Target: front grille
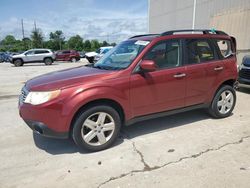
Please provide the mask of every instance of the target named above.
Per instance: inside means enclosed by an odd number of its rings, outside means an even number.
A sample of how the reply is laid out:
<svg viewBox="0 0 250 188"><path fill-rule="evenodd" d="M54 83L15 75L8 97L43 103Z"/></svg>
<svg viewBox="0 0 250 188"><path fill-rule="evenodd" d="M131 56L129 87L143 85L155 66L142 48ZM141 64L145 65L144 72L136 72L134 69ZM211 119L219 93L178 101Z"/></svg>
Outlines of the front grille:
<svg viewBox="0 0 250 188"><path fill-rule="evenodd" d="M239 72L239 77L246 79L250 79L250 69L241 69Z"/></svg>
<svg viewBox="0 0 250 188"><path fill-rule="evenodd" d="M24 86L21 91L20 100L22 103L24 102L29 92L26 88L25 86Z"/></svg>

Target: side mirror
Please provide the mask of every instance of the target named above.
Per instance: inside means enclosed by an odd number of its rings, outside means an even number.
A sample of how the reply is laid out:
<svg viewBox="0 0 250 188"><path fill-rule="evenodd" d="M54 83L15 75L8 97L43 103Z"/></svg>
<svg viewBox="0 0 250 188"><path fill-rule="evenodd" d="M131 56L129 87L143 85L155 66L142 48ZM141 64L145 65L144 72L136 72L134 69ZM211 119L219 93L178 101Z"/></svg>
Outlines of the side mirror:
<svg viewBox="0 0 250 188"><path fill-rule="evenodd" d="M140 62L140 67L143 71L147 72L151 72L157 70L157 66L153 60L142 60L141 64Z"/></svg>

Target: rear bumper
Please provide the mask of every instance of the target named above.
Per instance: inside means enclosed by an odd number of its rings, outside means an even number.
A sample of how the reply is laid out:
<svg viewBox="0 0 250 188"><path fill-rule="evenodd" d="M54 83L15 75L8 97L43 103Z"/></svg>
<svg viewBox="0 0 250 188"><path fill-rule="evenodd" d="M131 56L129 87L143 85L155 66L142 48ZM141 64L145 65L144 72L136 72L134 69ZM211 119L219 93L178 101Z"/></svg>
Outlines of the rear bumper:
<svg viewBox="0 0 250 188"><path fill-rule="evenodd" d="M29 120L24 120L25 122L34 132L43 136L57 138L65 139L68 138L68 132L57 132L51 129L46 125L41 122Z"/></svg>

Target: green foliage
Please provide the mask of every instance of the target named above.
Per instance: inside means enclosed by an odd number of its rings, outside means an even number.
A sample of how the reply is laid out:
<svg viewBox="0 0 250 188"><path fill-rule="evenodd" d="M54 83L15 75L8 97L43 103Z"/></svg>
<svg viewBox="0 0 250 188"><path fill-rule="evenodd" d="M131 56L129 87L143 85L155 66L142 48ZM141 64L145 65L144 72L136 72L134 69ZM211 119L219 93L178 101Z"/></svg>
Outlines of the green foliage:
<svg viewBox="0 0 250 188"><path fill-rule="evenodd" d="M71 49L79 51L83 51L84 47L83 39L78 35L76 35L71 37L70 37L68 41L67 40L68 49Z"/></svg>
<svg viewBox="0 0 250 188"><path fill-rule="evenodd" d="M102 46L100 44L98 41L99 40L91 40L91 51L94 51Z"/></svg>
<svg viewBox="0 0 250 188"><path fill-rule="evenodd" d="M12 35L8 35L1 41L0 42L0 51L4 51L15 52L25 51L32 48L46 48L51 49L55 51L62 49L71 49L79 51L84 51L88 52L91 51L95 51L99 48L103 46L111 46L109 45L115 46L116 44L114 43L110 44L106 41L100 42L97 40L86 40L84 41L82 37L80 35L76 35L71 37L66 41L64 36L63 31L59 30L50 33L49 38L49 40L44 40L43 34L41 29L36 29L31 32L31 34L30 38L27 37L21 40L16 40L16 38Z"/></svg>
<svg viewBox="0 0 250 188"><path fill-rule="evenodd" d="M43 46L43 35L41 30L39 29L35 29L37 30L33 30L31 36L32 44L32 48L42 48Z"/></svg>
<svg viewBox="0 0 250 188"><path fill-rule="evenodd" d="M61 50L64 43L65 38L62 31L60 30L56 30L58 31L52 32L50 34L50 39L51 41L50 46L51 44L50 49L55 50Z"/></svg>
<svg viewBox="0 0 250 188"><path fill-rule="evenodd" d="M88 52L91 51L91 42L88 40L87 39L84 43L84 50Z"/></svg>

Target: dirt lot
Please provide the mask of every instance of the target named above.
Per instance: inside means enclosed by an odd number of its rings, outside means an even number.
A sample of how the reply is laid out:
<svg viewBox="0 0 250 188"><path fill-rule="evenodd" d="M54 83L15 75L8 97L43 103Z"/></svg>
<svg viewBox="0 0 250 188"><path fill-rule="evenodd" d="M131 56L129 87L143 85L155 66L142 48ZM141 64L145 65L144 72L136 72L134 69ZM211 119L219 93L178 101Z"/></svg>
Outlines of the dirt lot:
<svg viewBox="0 0 250 188"><path fill-rule="evenodd" d="M250 88L244 88L237 92L237 103L233 115L229 118L217 120L211 118L201 110L194 111L138 123L123 129L119 139L113 147L104 151L93 153L80 153L72 141L44 138L35 134L29 129L18 115L17 102L20 90L25 81L35 76L56 70L79 66L86 62L76 63L56 63L50 67L42 64L32 64L21 67L14 67L9 64L0 64L0 124L1 128L0 135L0 188L17 187L92 187L198 187L250 187Z"/></svg>

